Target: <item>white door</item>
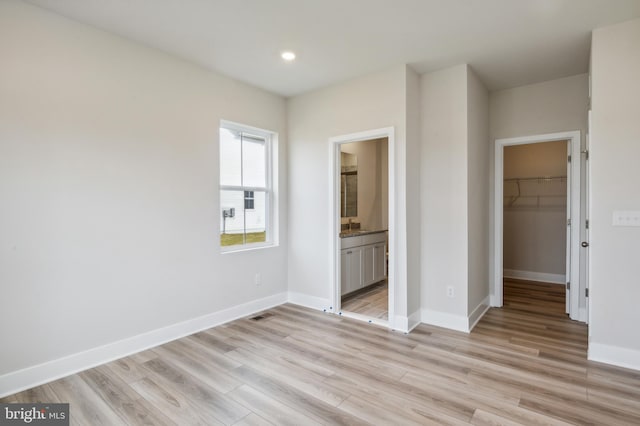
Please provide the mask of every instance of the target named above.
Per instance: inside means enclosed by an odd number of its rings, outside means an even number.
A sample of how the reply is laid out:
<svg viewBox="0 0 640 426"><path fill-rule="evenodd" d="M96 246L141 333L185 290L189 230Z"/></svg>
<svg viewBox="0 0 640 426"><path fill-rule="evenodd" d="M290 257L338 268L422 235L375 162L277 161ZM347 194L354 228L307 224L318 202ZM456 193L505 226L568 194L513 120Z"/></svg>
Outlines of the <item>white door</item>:
<svg viewBox="0 0 640 426"><path fill-rule="evenodd" d="M585 220L584 227L585 225L584 239L581 244L584 257L584 268L583 272L584 274L585 300L585 317L580 319L588 323L589 321L589 240L590 242L589 235L589 193L590 189L589 184L590 171L589 162L589 133L586 136L586 152L584 158L584 162L585 172L584 176L585 196ZM589 110L589 115L592 113Z"/></svg>
<svg viewBox="0 0 640 426"><path fill-rule="evenodd" d="M571 164L568 160L567 165L567 179L566 222L567 226L566 237L566 266L565 271L566 291L565 295L566 307L566 313L571 314L571 287L572 283L571 274L571 243L572 239L571 213ZM567 158L570 158L572 149L571 145L571 141L567 141ZM579 283L576 281L573 285L578 289Z"/></svg>

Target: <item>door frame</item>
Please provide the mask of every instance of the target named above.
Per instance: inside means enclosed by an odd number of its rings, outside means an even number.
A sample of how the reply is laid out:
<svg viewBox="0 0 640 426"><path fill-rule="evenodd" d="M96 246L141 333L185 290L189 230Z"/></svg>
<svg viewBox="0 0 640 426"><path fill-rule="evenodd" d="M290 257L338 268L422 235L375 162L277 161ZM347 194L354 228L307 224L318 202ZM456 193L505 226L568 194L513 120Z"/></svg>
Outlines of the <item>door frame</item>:
<svg viewBox="0 0 640 426"><path fill-rule="evenodd" d="M396 285L395 272L395 256L397 252L397 246L395 224L395 208L396 204L395 183L395 133L393 126L337 136L329 138L329 206L330 240L330 286L333 304L333 313L346 316L393 328ZM388 286L388 321L367 317L354 313L343 313L341 309L341 288L340 284L341 258L340 234L341 230L340 203L340 145L349 143L370 140L388 138L388 154L387 158L388 166L388 229L389 253L387 274Z"/></svg>
<svg viewBox="0 0 640 426"><path fill-rule="evenodd" d="M573 283L569 293L569 314L571 319L579 320L580 274L580 225L581 209L580 198L581 176L581 131L576 131L563 132L501 139L496 139L495 144L494 179L494 270L491 297L491 306L501 307L503 303L503 198L504 148L507 146L540 143L563 140L567 140L572 161L568 163L568 173L567 177L569 192L568 215L571 221L567 235L570 260L570 268L566 272L566 281Z"/></svg>

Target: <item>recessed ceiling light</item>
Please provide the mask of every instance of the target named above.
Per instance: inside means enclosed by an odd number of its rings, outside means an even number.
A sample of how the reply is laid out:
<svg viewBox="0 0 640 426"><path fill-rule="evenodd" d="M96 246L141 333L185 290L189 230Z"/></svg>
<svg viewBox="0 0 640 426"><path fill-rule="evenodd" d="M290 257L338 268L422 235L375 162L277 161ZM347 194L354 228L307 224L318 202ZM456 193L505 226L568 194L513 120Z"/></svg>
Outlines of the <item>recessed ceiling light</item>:
<svg viewBox="0 0 640 426"><path fill-rule="evenodd" d="M294 53L290 51L284 51L286 52L282 52L281 56L285 61L289 62L293 61L296 57L295 53Z"/></svg>

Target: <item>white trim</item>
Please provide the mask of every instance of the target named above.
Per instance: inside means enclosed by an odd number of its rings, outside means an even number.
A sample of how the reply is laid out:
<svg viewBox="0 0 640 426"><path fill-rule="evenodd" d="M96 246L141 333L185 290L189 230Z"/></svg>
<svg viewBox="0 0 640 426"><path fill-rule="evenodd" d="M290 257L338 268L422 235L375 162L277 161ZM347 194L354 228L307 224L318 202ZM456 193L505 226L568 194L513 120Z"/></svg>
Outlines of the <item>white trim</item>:
<svg viewBox="0 0 640 426"><path fill-rule="evenodd" d="M282 292L277 294L171 325L67 356L0 376L0 398L100 365L125 357L198 332L240 318L283 304L287 301L287 292Z"/></svg>
<svg viewBox="0 0 640 426"><path fill-rule="evenodd" d="M300 293L289 291L287 299L288 303L294 304L312 309L327 312L334 312L334 308L331 303L330 299L328 299L312 296L307 295Z"/></svg>
<svg viewBox="0 0 640 426"><path fill-rule="evenodd" d="M493 307L501 307L502 305L502 295L499 296L494 294L491 294L490 297L490 306Z"/></svg>
<svg viewBox="0 0 640 426"><path fill-rule="evenodd" d="M588 318L588 309L585 305L585 307L580 307L579 310L579 321L584 322L588 324L589 323Z"/></svg>
<svg viewBox="0 0 640 426"><path fill-rule="evenodd" d="M399 331L406 333L409 333L415 328L422 323L422 314L421 310L417 310L408 317L400 316L395 316L393 326L389 326L394 330Z"/></svg>
<svg viewBox="0 0 640 426"><path fill-rule="evenodd" d="M408 328L406 332L408 333L410 332L420 324L421 324L422 320L422 313L420 309L418 309L408 317Z"/></svg>
<svg viewBox="0 0 640 426"><path fill-rule="evenodd" d="M579 314L580 278L580 234L579 229L581 208L580 203L580 171L581 131L575 131L564 132L500 139L495 140L494 185L494 270L491 297L491 306L501 307L503 303L503 182L504 150L505 146L547 142L562 140L569 140L572 159L569 169L571 173L568 177L570 203L567 207L573 226L579 232L572 232L568 244L575 255L571 256L570 268L566 273L568 279L574 281L576 286L575 291L570 291L571 318L577 321Z"/></svg>
<svg viewBox="0 0 640 426"><path fill-rule="evenodd" d="M469 333L469 321L467 317L459 315L455 315L443 312L427 309L423 309L421 317L423 323L450 329L467 333Z"/></svg>
<svg viewBox="0 0 640 426"><path fill-rule="evenodd" d="M640 350L631 349L609 345L591 342L589 342L588 356L588 360L605 363L636 370L640 370Z"/></svg>
<svg viewBox="0 0 640 426"><path fill-rule="evenodd" d="M222 119L220 121L218 132L223 128L241 133L253 134L265 139L265 187L238 186L228 185L219 185L218 192L218 197L220 197L220 192L224 190L229 190L263 192L265 193L265 226L266 242L244 244L225 246L220 246L220 250L221 254L225 254L272 247L278 246L279 244L277 221L279 217L279 210L276 202L277 190L276 185L279 181L273 175L278 173L278 162L274 155L278 150L278 133L276 132ZM246 233L246 218L243 230ZM218 138L218 149L220 149L220 141Z"/></svg>
<svg viewBox="0 0 640 426"><path fill-rule="evenodd" d="M406 333L408 333L409 329L409 318L404 316L396 316L393 318L393 322L392 326L390 323L390 327L394 330L400 331Z"/></svg>
<svg viewBox="0 0 640 426"><path fill-rule="evenodd" d="M508 278L519 279L543 283L549 283L565 285L566 287L566 276L563 274L555 274L539 272L518 270L504 269L503 274L504 278Z"/></svg>
<svg viewBox="0 0 640 426"><path fill-rule="evenodd" d="M488 295L473 311L469 316L468 321L468 330L471 331L490 308L490 298Z"/></svg>
<svg viewBox="0 0 640 426"><path fill-rule="evenodd" d="M388 200L389 204L388 219L389 256L388 261L388 318L394 321L388 321L388 328L398 328L395 322L395 295L398 290L397 286L402 285L406 288L406 283L397 283L395 263L398 244L396 240L395 217L396 202L395 181L395 132L394 127L382 128L333 137L329 138L329 197L328 214L330 226L329 240L330 276L330 289L332 296L334 313L340 312L341 308L340 273L340 245L339 236L341 223L339 213L340 199L339 177L340 166L339 145L349 143L384 138L388 138Z"/></svg>

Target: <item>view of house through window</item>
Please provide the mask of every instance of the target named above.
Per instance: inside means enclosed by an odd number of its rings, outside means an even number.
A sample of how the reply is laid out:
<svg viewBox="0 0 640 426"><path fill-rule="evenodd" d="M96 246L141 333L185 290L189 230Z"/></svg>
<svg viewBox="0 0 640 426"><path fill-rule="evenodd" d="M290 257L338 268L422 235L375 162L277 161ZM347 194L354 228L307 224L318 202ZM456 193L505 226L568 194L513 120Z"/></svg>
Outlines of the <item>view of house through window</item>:
<svg viewBox="0 0 640 426"><path fill-rule="evenodd" d="M223 122L220 129L220 230L221 234L220 241L222 247L237 246L270 242L269 218L270 214L270 152L271 134L261 131Z"/></svg>

